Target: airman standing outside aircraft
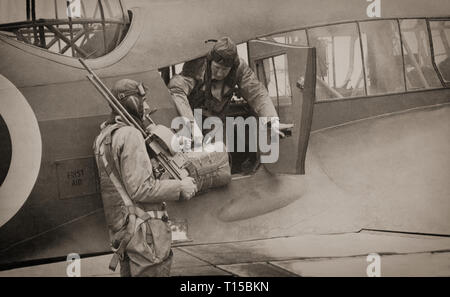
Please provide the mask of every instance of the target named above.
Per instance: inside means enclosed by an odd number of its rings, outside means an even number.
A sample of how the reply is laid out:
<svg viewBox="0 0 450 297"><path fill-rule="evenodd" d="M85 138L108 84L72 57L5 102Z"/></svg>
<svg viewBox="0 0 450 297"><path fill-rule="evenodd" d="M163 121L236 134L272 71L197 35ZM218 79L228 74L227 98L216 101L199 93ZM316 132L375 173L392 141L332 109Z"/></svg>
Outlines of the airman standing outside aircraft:
<svg viewBox="0 0 450 297"><path fill-rule="evenodd" d="M171 233L164 201L183 201L190 200L195 194L205 192L212 188L224 186L230 182L231 176L227 153L220 152L192 152L186 153L187 161L184 167L190 175L180 180L169 179L167 175L158 173L157 179L153 169L159 167L157 161L149 158L144 138L139 130L124 123L121 117L113 111L110 119L101 125L101 131L94 142L94 150L100 177L101 194L107 223L109 228L112 247L115 253L109 267L114 270L120 259L121 271L121 276L169 276L172 258L171 245ZM113 86L112 93L141 127L144 117L144 104L146 89L142 83L127 79L121 79Z"/></svg>
<svg viewBox="0 0 450 297"><path fill-rule="evenodd" d="M172 259L171 242L171 233L164 201L182 200L188 200L195 195L197 188L193 178L187 177L181 180L166 179L162 180L155 178L151 161L147 152L145 141L140 131L133 127L126 125L116 113L112 112L110 119L101 125L101 131L94 143L95 156L99 170L103 204L113 249L115 253L109 267L114 270L120 260L120 276L169 276ZM116 83L112 91L129 113L138 121L143 120L145 92L143 85L128 79L123 79Z"/></svg>

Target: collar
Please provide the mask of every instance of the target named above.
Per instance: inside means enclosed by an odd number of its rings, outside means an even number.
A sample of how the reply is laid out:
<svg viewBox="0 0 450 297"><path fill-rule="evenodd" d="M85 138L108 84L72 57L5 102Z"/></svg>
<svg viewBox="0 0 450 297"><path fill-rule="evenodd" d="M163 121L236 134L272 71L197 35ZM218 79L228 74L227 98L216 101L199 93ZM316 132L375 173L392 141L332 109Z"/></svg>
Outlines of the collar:
<svg viewBox="0 0 450 297"><path fill-rule="evenodd" d="M113 124L117 124L126 125L124 121L122 119L120 115L115 115L112 119L112 117L106 121L102 123L101 122L100 128L103 129L109 125Z"/></svg>

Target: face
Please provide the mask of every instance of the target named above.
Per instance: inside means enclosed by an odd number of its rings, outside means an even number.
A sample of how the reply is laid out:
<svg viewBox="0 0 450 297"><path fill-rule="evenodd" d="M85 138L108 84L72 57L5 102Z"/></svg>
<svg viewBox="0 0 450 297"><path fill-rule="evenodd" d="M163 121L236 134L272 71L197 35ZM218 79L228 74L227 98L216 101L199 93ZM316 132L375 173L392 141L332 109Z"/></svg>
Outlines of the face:
<svg viewBox="0 0 450 297"><path fill-rule="evenodd" d="M224 66L214 61L212 61L211 66L211 71L212 79L215 80L223 80L229 73L231 69L231 67Z"/></svg>
<svg viewBox="0 0 450 297"><path fill-rule="evenodd" d="M146 97L145 96L141 99L143 100L142 109L142 118L141 120L145 121L145 115L149 113L150 113L151 109L149 105L148 105L146 101Z"/></svg>
<svg viewBox="0 0 450 297"><path fill-rule="evenodd" d="M136 95L132 95L128 96L125 102L125 107L128 111L128 112L141 120L143 119L144 113L144 106L143 97L137 94Z"/></svg>

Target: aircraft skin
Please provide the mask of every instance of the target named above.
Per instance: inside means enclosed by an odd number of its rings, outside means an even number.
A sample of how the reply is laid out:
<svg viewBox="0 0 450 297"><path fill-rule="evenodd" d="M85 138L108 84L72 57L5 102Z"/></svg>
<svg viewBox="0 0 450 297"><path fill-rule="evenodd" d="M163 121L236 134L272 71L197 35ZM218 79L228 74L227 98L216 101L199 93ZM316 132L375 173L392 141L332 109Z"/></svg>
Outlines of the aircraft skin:
<svg viewBox="0 0 450 297"><path fill-rule="evenodd" d="M448 151L448 121L450 89L439 88L431 90L321 102L310 106L310 123L299 122L306 109L299 107L297 123L305 132L294 131L294 138L303 133L307 143L311 130L304 175L271 174L262 165L254 175L247 176L235 175L229 186L206 193L187 202L168 204L171 220L187 220L191 243L208 243L289 236L307 233L328 233L355 232L363 228L382 229L450 235L448 199L450 191L447 185L449 160L443 153ZM75 58L59 55L0 35L0 96L13 96L25 107L24 98L33 114L24 112L26 126L20 135L9 128L11 145L10 172L26 167L30 173L26 177L15 176L30 193L3 190L12 177L7 175L0 191L2 207L0 226L0 265L6 268L21 262L32 263L41 259L60 260L70 253L86 255L109 252L109 242L92 154L93 140L110 111L104 100L86 78L86 72ZM88 60L88 64L110 86L117 80L125 77L144 82L150 89L150 106L159 109L152 116L156 122L169 126L177 112L158 69L203 56L211 46L203 41L228 35L239 44L263 36L305 27L368 19L366 14L367 2L360 0L341 1L339 6L332 0L315 1L264 1L123 1L133 14L131 25L125 38L115 50L103 57ZM383 1L382 18L449 17L450 2L435 0L433 6L424 0ZM429 138L431 149L419 159L416 151L404 154L402 146L392 142L406 133L405 123L416 126L420 133L407 135L411 145L419 145L421 137ZM420 195L429 197L430 201L442 204L432 220L411 206L404 206L409 195L413 201L420 201ZM13 125L20 126L19 118L23 117L2 101L1 111L7 127ZM313 71L314 51L308 49L303 71ZM374 119L370 117L409 110L427 106L435 107L411 112L411 118L404 113ZM391 203L389 198L396 201L400 213L386 209L382 202ZM404 172L409 183L389 184ZM339 127L334 126L362 119L368 120ZM307 80L306 87L314 90L314 80ZM387 211L386 218L369 210ZM27 161L22 154L27 148L31 151ZM378 173L387 170L382 177L372 175L371 170ZM413 223L407 218L410 214L418 219ZM437 156L431 163L425 156ZM437 172L436 176L427 176L426 172ZM396 150L382 149L387 144ZM408 166L419 160L411 171ZM360 169L361 163L372 169ZM390 160L399 160L395 167ZM370 148L371 155L362 154ZM34 135L31 139L22 135Z"/></svg>

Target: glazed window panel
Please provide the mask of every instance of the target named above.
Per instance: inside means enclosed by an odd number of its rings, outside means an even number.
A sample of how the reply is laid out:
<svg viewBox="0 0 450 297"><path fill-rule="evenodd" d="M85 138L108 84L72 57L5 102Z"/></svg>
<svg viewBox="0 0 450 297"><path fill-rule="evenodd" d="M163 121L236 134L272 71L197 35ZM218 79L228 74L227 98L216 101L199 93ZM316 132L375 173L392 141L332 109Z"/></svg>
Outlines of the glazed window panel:
<svg viewBox="0 0 450 297"><path fill-rule="evenodd" d="M270 65L268 85L269 93L270 97L276 97L278 93L278 95L282 97L290 97L291 93L288 74L288 67L287 62L286 55L282 55L273 57L269 63Z"/></svg>
<svg viewBox="0 0 450 297"><path fill-rule="evenodd" d="M248 58L247 43L242 43L237 45L238 56L241 58L248 64ZM178 63L169 67L168 77L171 78L175 75L179 74L183 71L183 67L185 63ZM160 70L160 74L163 76L162 70Z"/></svg>
<svg viewBox="0 0 450 297"><path fill-rule="evenodd" d="M239 58L242 58L247 64L248 66L248 52L247 43L242 43L237 45L237 49Z"/></svg>
<svg viewBox="0 0 450 297"><path fill-rule="evenodd" d="M366 79L368 95L374 95L390 93L405 92L406 90L403 66L403 61L398 23L394 20L384 20L382 21L370 21L360 23L361 34L363 43L364 60L366 72Z"/></svg>
<svg viewBox="0 0 450 297"><path fill-rule="evenodd" d="M278 97L286 97L290 99L291 95L290 85L288 71L287 57L285 54L277 56L264 59L257 62L257 65L263 65L264 73L262 74L263 80L268 90L269 95L272 99L276 99Z"/></svg>
<svg viewBox="0 0 450 297"><path fill-rule="evenodd" d="M358 30L356 23L343 24L313 28L308 30L309 41L311 46L316 48L317 63L316 96L318 101L323 100L362 96L366 95L365 91L361 52Z"/></svg>
<svg viewBox="0 0 450 297"><path fill-rule="evenodd" d="M430 48L428 32L425 20L401 20L400 23L404 55L406 80L407 89L410 90L426 89L442 87L440 80L432 64L431 50Z"/></svg>
<svg viewBox="0 0 450 297"><path fill-rule="evenodd" d="M27 15L26 12L26 1L9 0L9 1L2 0L0 3L0 24L6 23L17 22L21 21L26 20Z"/></svg>
<svg viewBox="0 0 450 297"><path fill-rule="evenodd" d="M446 83L450 83L450 21L430 21L430 25L432 36L433 45L434 51L434 60L438 69L441 73L442 77Z"/></svg>
<svg viewBox="0 0 450 297"><path fill-rule="evenodd" d="M170 70L174 72L171 73L171 76L178 74L180 74L182 71L184 64L185 63L181 63L177 64Z"/></svg>
<svg viewBox="0 0 450 297"><path fill-rule="evenodd" d="M296 30L294 31L286 32L260 38L259 39L273 42L292 45L301 46L308 46L308 42L307 37L306 30Z"/></svg>
<svg viewBox="0 0 450 297"><path fill-rule="evenodd" d="M284 121L291 120L289 110L292 104L292 96L289 77L287 55L284 54L255 61L256 67L256 73L258 78L266 87L270 97L278 113L280 120Z"/></svg>
<svg viewBox="0 0 450 297"><path fill-rule="evenodd" d="M125 35L127 27L126 24L129 22L128 15L123 14L122 8L118 0L104 0L92 1L80 0L80 19L87 19L98 20L97 22L92 24L88 27L83 25L77 25L75 26L77 34L70 38L72 40L84 31L84 37L79 39L74 43L87 53L87 58L97 58L107 54L117 47ZM102 24L99 20L105 19L105 25Z"/></svg>
<svg viewBox="0 0 450 297"><path fill-rule="evenodd" d="M68 8L66 1L43 0L35 1L35 13L26 14L26 6L18 4L16 0L2 0L0 4L0 22L7 22L0 24L0 29L6 36L31 45L40 47L53 52L72 57L81 57L87 59L97 58L106 55L117 47L127 33L129 22L129 17L123 10L119 0L73 0ZM2 9L10 7L11 11ZM6 12L12 15L6 17Z"/></svg>

